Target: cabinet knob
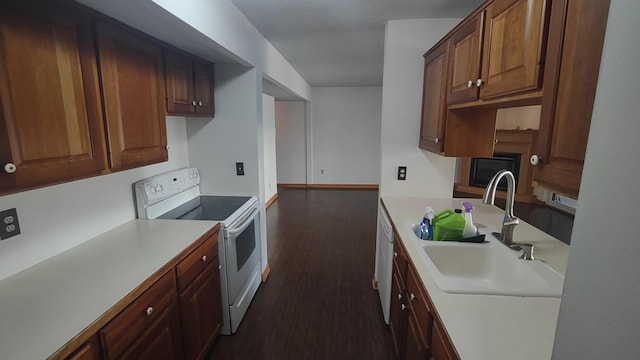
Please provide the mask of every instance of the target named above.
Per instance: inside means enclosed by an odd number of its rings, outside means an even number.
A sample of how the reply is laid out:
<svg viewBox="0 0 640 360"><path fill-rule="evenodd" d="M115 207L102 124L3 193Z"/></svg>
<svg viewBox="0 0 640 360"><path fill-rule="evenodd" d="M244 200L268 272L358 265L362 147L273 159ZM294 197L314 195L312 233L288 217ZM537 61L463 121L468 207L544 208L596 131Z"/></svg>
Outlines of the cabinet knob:
<svg viewBox="0 0 640 360"><path fill-rule="evenodd" d="M404 311L407 307L405 304L401 304L401 309Z"/></svg>
<svg viewBox="0 0 640 360"><path fill-rule="evenodd" d="M399 300L403 299L402 298L402 294L398 293L400 294L397 294Z"/></svg>
<svg viewBox="0 0 640 360"><path fill-rule="evenodd" d="M416 297L412 292L410 295L410 300L413 301Z"/></svg>
<svg viewBox="0 0 640 360"><path fill-rule="evenodd" d="M530 161L531 165L536 166L544 161L543 160L543 159L537 155L535 154L531 156Z"/></svg>
<svg viewBox="0 0 640 360"><path fill-rule="evenodd" d="M146 310L147 317L148 316L150 316L153 312L154 311L153 307L149 306Z"/></svg>
<svg viewBox="0 0 640 360"><path fill-rule="evenodd" d="M10 174L15 173L15 172L17 169L16 165L12 163L8 163L4 165L4 169L6 173Z"/></svg>
<svg viewBox="0 0 640 360"><path fill-rule="evenodd" d="M205 262L207 261L207 256L205 255L202 256L202 261Z"/></svg>
<svg viewBox="0 0 640 360"><path fill-rule="evenodd" d="M478 79L476 82L476 86L479 87L483 84L483 80L482 79Z"/></svg>
<svg viewBox="0 0 640 360"><path fill-rule="evenodd" d="M221 270L222 269L222 265L219 265L218 268L218 270Z"/></svg>
<svg viewBox="0 0 640 360"><path fill-rule="evenodd" d="M435 138L434 141L436 144L439 143L439 138Z"/></svg>
<svg viewBox="0 0 640 360"><path fill-rule="evenodd" d="M471 80L469 80L467 84L468 89L469 88L472 88L474 86L474 82Z"/></svg>
<svg viewBox="0 0 640 360"><path fill-rule="evenodd" d="M397 257L398 255L397 251L396 253L395 251L393 254L394 257Z"/></svg>
<svg viewBox="0 0 640 360"><path fill-rule="evenodd" d="M203 106L203 102L202 101L198 101L198 106L202 107Z"/></svg>
<svg viewBox="0 0 640 360"><path fill-rule="evenodd" d="M194 106L198 105L197 104L197 103L194 99L192 102L193 107Z"/></svg>

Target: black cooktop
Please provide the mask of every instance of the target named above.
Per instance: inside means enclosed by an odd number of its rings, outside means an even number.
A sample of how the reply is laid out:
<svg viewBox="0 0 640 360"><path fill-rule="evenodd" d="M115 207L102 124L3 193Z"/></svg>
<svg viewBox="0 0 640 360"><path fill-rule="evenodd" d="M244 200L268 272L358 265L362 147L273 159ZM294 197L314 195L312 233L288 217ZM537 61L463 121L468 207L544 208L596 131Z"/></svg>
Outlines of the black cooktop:
<svg viewBox="0 0 640 360"><path fill-rule="evenodd" d="M196 220L207 220L222 221L226 219L248 201L252 197L246 196L211 196L203 195L193 199L170 211L157 218L162 219L173 219Z"/></svg>

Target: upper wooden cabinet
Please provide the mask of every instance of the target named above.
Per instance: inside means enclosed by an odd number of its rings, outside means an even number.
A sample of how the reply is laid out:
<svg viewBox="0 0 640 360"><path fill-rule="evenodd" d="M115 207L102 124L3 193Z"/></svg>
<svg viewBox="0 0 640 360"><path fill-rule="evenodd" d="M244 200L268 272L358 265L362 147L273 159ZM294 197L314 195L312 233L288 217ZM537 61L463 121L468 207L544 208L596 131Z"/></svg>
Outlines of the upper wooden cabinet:
<svg viewBox="0 0 640 360"><path fill-rule="evenodd" d="M214 116L214 81L213 64L196 59L176 51L166 49L165 52L165 71L167 102L167 110L168 114L194 116Z"/></svg>
<svg viewBox="0 0 640 360"><path fill-rule="evenodd" d="M544 62L546 36L545 32L548 16L547 6L548 0L495 0L486 7L482 67L482 75L480 81L475 84L480 87L480 98L484 99L516 93L540 88L542 77L542 66Z"/></svg>
<svg viewBox="0 0 640 360"><path fill-rule="evenodd" d="M449 82L447 102L450 104L477 100L479 92L476 83L480 75L480 68L482 41L484 12L481 12L467 22L458 30L452 35L449 41L449 53L448 76Z"/></svg>
<svg viewBox="0 0 640 360"><path fill-rule="evenodd" d="M11 1L0 4L0 194L21 189L49 184L77 178L100 174L107 166L98 76L90 20L89 16L74 8L61 7L46 3L36 9Z"/></svg>
<svg viewBox="0 0 640 360"><path fill-rule="evenodd" d="M598 78L602 50L610 1L606 0L595 1L585 0L554 0L549 32L548 59L544 79L543 96L537 150L536 154L540 159L534 171L534 180L546 188L577 198L580 184Z"/></svg>
<svg viewBox="0 0 640 360"><path fill-rule="evenodd" d="M168 160L166 133L166 119L162 48L156 43L113 24L98 20L96 24L105 116L110 152L111 169L126 169Z"/></svg>
<svg viewBox="0 0 640 360"><path fill-rule="evenodd" d="M466 21L451 34L450 42L449 85L448 104L471 102L479 99L483 100L535 90L541 88L542 70L545 55L546 25L548 21L547 1L539 0L494 0Z"/></svg>
<svg viewBox="0 0 640 360"><path fill-rule="evenodd" d="M431 50L424 55L425 60L424 71L422 113L421 127L420 148L426 149L436 153L442 153L443 150L445 122L447 113L446 100L446 94L447 88L446 84L447 74L447 43L443 44Z"/></svg>

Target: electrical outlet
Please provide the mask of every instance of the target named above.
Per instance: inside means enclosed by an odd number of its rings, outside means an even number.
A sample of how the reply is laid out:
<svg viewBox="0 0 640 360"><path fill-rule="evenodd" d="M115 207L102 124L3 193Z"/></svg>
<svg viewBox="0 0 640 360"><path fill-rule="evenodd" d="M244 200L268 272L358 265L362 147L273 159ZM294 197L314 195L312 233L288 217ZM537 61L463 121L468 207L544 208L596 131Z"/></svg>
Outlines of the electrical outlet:
<svg viewBox="0 0 640 360"><path fill-rule="evenodd" d="M407 180L407 167L405 166L398 166L398 180Z"/></svg>
<svg viewBox="0 0 640 360"><path fill-rule="evenodd" d="M236 165L236 170L237 176L243 176L245 175L244 170L244 163L242 162L237 162Z"/></svg>
<svg viewBox="0 0 640 360"><path fill-rule="evenodd" d="M398 172L397 179L402 181L406 180L407 171L407 167L405 166L399 166L398 168Z"/></svg>
<svg viewBox="0 0 640 360"><path fill-rule="evenodd" d="M323 175L324 173L324 169L320 169L320 174Z"/></svg>
<svg viewBox="0 0 640 360"><path fill-rule="evenodd" d="M20 234L20 228L19 226L17 212L15 208L10 209L6 210L0 212L0 240L8 239L9 238Z"/></svg>

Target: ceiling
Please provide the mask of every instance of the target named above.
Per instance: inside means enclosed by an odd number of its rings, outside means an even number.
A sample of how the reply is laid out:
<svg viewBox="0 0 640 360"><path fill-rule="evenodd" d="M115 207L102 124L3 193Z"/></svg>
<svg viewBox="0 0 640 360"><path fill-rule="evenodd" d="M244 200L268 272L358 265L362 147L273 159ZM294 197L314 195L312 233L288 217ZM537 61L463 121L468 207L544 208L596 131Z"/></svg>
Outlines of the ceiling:
<svg viewBox="0 0 640 360"><path fill-rule="evenodd" d="M258 30L291 64L312 87L333 86L382 86L384 40L384 29L386 21L400 19L433 18L464 18L484 0L231 0Z"/></svg>

